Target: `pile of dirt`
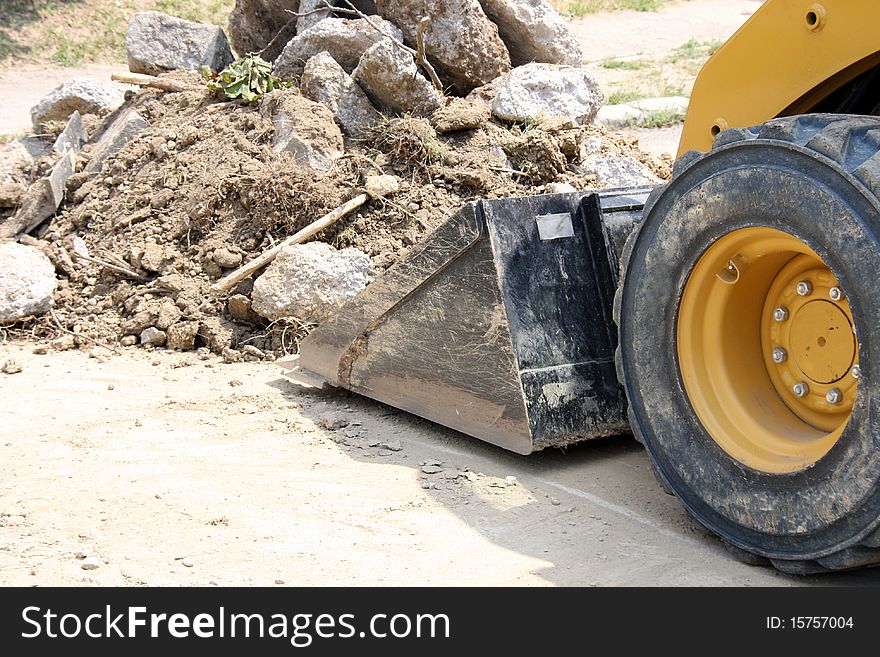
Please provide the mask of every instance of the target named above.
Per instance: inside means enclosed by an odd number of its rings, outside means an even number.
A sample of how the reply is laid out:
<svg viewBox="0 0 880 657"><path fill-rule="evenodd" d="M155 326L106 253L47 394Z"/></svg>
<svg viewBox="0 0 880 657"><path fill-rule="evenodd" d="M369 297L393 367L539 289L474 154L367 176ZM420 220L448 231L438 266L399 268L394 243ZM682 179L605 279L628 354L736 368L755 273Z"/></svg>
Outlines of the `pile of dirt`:
<svg viewBox="0 0 880 657"><path fill-rule="evenodd" d="M462 99L448 101L447 107L429 117L385 114L377 125L357 138L345 137L344 152L326 172L300 165L288 151L272 148L276 128L264 104L221 100L196 73L172 72L162 78L178 82L184 91L164 91L146 87L138 93L129 92L124 106L98 124L97 135L127 110L135 110L149 125L105 161L98 174L89 171L90 145L84 148L67 183L66 200L55 217L21 241L41 249L55 266L59 280L54 309L44 317L28 319L7 327L9 331L49 339L57 349L142 345L186 349L208 348L230 360L272 358L297 350L297 342L312 326L296 317L268 322L249 308L253 280L245 280L227 295L213 295L209 287L224 275L361 192L369 175L393 175L399 180L399 192L370 202L315 238L338 248L355 247L370 256L376 273L381 273L465 203L484 198L553 192L561 182L580 190L609 185L581 166L587 156L601 155L637 161L660 180L669 176L670 163L641 152L633 142L611 135L603 127L556 119L539 120L526 124L506 123L486 115L457 117L456 111L470 111Z"/></svg>

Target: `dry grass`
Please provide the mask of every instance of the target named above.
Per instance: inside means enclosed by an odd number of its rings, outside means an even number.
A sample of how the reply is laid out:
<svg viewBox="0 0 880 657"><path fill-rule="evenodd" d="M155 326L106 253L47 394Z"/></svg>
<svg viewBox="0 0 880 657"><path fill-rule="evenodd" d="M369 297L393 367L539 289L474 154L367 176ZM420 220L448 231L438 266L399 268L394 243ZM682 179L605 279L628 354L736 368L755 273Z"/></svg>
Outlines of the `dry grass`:
<svg viewBox="0 0 880 657"><path fill-rule="evenodd" d="M414 171L422 171L431 164L443 162L448 153L448 149L440 140L434 128L424 119L407 116L386 121L373 129L365 141L391 156L395 161L404 162Z"/></svg>
<svg viewBox="0 0 880 657"><path fill-rule="evenodd" d="M234 0L1 0L0 5L0 65L9 65L15 62L77 66L93 63L120 63L125 61L124 39L128 21L138 11L157 10L191 20L226 25L229 13L234 5Z"/></svg>

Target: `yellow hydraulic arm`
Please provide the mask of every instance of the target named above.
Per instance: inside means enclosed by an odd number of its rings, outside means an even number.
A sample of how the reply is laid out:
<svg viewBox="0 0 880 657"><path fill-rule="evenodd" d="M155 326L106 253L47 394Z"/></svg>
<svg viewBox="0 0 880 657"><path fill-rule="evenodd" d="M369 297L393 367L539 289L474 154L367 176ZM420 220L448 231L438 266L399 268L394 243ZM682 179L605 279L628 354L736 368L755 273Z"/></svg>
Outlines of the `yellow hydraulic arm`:
<svg viewBox="0 0 880 657"><path fill-rule="evenodd" d="M825 0L818 2L803 0L767 0L727 43L706 63L695 83L678 155L690 150L706 151L710 149L715 135L726 128L758 125L774 117L809 113L834 92L880 65L880 0Z"/></svg>

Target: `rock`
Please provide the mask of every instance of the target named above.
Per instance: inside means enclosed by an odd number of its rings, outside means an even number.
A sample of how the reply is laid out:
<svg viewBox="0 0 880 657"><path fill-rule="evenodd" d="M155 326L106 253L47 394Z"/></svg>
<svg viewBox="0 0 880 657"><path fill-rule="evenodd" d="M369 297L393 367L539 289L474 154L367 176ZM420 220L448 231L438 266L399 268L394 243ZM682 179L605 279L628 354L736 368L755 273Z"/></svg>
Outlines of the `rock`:
<svg viewBox="0 0 880 657"><path fill-rule="evenodd" d="M52 349L56 351L68 351L74 349L76 346L76 340L74 336L68 334L64 334L51 342Z"/></svg>
<svg viewBox="0 0 880 657"><path fill-rule="evenodd" d="M379 447L389 450L393 452L397 452L402 451L403 448L401 442L398 440L388 440L384 441L380 441Z"/></svg>
<svg viewBox="0 0 880 657"><path fill-rule="evenodd" d="M224 269L234 269L240 266L242 262L242 256L239 252L235 252L225 247L221 247L214 251L212 258L218 266Z"/></svg>
<svg viewBox="0 0 880 657"><path fill-rule="evenodd" d="M182 316L182 312L171 299L165 299L160 303L156 325L157 328L163 331L167 331L171 326L178 323Z"/></svg>
<svg viewBox="0 0 880 657"><path fill-rule="evenodd" d="M443 107L430 116L429 120L437 132L442 134L480 128L488 122L491 117L491 111L487 102L477 99L452 98L445 107Z"/></svg>
<svg viewBox="0 0 880 657"><path fill-rule="evenodd" d="M14 374L22 372L22 366L17 360L13 359L7 359L0 368L0 372L1 371L6 374Z"/></svg>
<svg viewBox="0 0 880 657"><path fill-rule="evenodd" d="M0 183L0 208L14 208L19 206L28 189L29 188L20 183Z"/></svg>
<svg viewBox="0 0 880 657"><path fill-rule="evenodd" d="M192 22L155 11L136 13L129 24L125 41L128 54L128 65L131 72L157 75L171 69L200 70L203 66L218 72L230 64L234 58L225 34L221 27Z"/></svg>
<svg viewBox="0 0 880 657"><path fill-rule="evenodd" d="M248 323L256 323L260 318L252 310L251 300L245 295L239 294L230 297L227 302L227 311L235 320Z"/></svg>
<svg viewBox="0 0 880 657"><path fill-rule="evenodd" d="M233 326L227 321L221 318L215 317L211 317L201 321L198 331L198 335L213 353L220 355L224 349L231 347L234 335Z"/></svg>
<svg viewBox="0 0 880 657"><path fill-rule="evenodd" d="M389 197L400 191L400 181L395 175L373 175L366 177L364 188L371 198L378 199Z"/></svg>
<svg viewBox="0 0 880 657"><path fill-rule="evenodd" d="M361 137L381 122L382 118L360 87L342 67L325 51L309 59L306 63L301 82L302 93L312 100L323 104L331 111L336 121L348 135L357 138Z"/></svg>
<svg viewBox="0 0 880 657"><path fill-rule="evenodd" d="M424 16L430 18L424 36L427 56L445 83L450 84L460 93L467 93L475 88L488 83L511 69L510 56L499 35L497 26L488 19L477 0L449 0L431 3L424 0L377 0L376 4L380 15L399 26L403 32L408 45L415 48L419 23Z"/></svg>
<svg viewBox="0 0 880 657"><path fill-rule="evenodd" d="M592 121L603 101L604 97L593 75L586 69L548 64L528 64L512 70L505 78L491 106L493 114L501 120L516 122L531 122L542 117L568 118L580 124L587 124Z"/></svg>
<svg viewBox="0 0 880 657"><path fill-rule="evenodd" d="M561 504L560 500L559 500L555 498L551 498L550 501L553 506L558 506Z"/></svg>
<svg viewBox="0 0 880 657"><path fill-rule="evenodd" d="M193 557L190 556L186 556L188 557L185 557L181 560L181 564L185 567L190 568L194 567L195 563Z"/></svg>
<svg viewBox="0 0 880 657"><path fill-rule="evenodd" d="M618 105L606 105L600 108L595 118L596 122L612 130L620 129L632 125L637 125L642 122L645 116L644 112L628 104L620 104Z"/></svg>
<svg viewBox="0 0 880 657"><path fill-rule="evenodd" d="M243 54L262 51L290 21L296 22L296 18L287 12L299 12L300 0L236 0L236 4L229 16L229 36L236 53Z"/></svg>
<svg viewBox="0 0 880 657"><path fill-rule="evenodd" d="M516 477L514 476L508 476L506 477L505 478L505 485L509 487L511 487L517 485L518 481Z"/></svg>
<svg viewBox="0 0 880 657"><path fill-rule="evenodd" d="M86 77L78 77L66 81L47 94L30 111L34 132L40 134L47 122L66 122L74 112L78 111L82 114L104 114L112 111L124 103L124 92L119 85Z"/></svg>
<svg viewBox="0 0 880 657"><path fill-rule="evenodd" d="M34 181L37 160L49 153L51 149L44 141L34 137L20 137L0 148L0 184L15 183L27 186Z"/></svg>
<svg viewBox="0 0 880 657"><path fill-rule="evenodd" d="M67 151L54 165L49 175L39 180L30 186L21 198L19 208L14 217L0 225L0 239L16 237L31 230L56 213L65 197L67 180L73 175L75 154L71 151Z"/></svg>
<svg viewBox="0 0 880 657"><path fill-rule="evenodd" d="M344 428L350 424L349 420L338 414L329 412L321 415L318 420L318 425L321 427L331 431L335 431Z"/></svg>
<svg viewBox="0 0 880 657"><path fill-rule="evenodd" d="M148 328L156 323L159 314L153 309L146 309L138 312L124 321L120 327L123 333L127 335L139 335Z"/></svg>
<svg viewBox="0 0 880 657"><path fill-rule="evenodd" d="M122 346L127 347L133 346L137 344L138 340L137 336L131 335L127 335L121 338L120 343Z"/></svg>
<svg viewBox="0 0 880 657"><path fill-rule="evenodd" d="M428 464L428 465L421 466L421 472L428 475L439 474L444 472L444 468L439 465Z"/></svg>
<svg viewBox="0 0 880 657"><path fill-rule="evenodd" d="M81 560L80 568L83 570L89 571L98 569L101 565L100 561L96 557L92 556L88 556Z"/></svg>
<svg viewBox="0 0 880 657"><path fill-rule="evenodd" d="M577 168L578 172L584 175L592 175L596 177L600 188L618 188L655 185L661 181L646 165L631 157L608 155L593 155L587 157Z"/></svg>
<svg viewBox="0 0 880 657"><path fill-rule="evenodd" d="M140 341L141 345L160 346L165 345L167 336L165 332L155 327L150 327L140 333Z"/></svg>
<svg viewBox="0 0 880 657"><path fill-rule="evenodd" d="M180 322L169 327L167 331L166 344L167 348L184 351L189 351L195 349L195 343L199 328L199 323L193 321L189 322Z"/></svg>
<svg viewBox="0 0 880 657"><path fill-rule="evenodd" d="M576 188L568 183L554 182L545 186L545 193L550 194L564 194L577 192Z"/></svg>
<svg viewBox="0 0 880 657"><path fill-rule="evenodd" d="M300 0L298 13L301 14L297 19L297 34L301 34L321 21L331 16L331 10L327 8L324 0Z"/></svg>
<svg viewBox="0 0 880 657"><path fill-rule="evenodd" d="M161 273L175 260L175 255L172 249L156 243L151 242L147 242L144 246L142 254L140 258L140 267L150 272Z"/></svg>
<svg viewBox="0 0 880 657"><path fill-rule="evenodd" d="M77 110L72 113L69 118L66 127L56 139L52 147L55 152L62 154L68 151L79 152L88 139L87 133L84 126L80 112Z"/></svg>
<svg viewBox="0 0 880 657"><path fill-rule="evenodd" d="M390 41L386 40L376 44L365 52L352 76L376 104L395 112L428 115L443 106L443 98L440 92L420 73L413 57Z"/></svg>
<svg viewBox="0 0 880 657"><path fill-rule="evenodd" d="M275 128L272 143L273 149L279 152L287 152L298 165L321 171L329 171L336 160L344 154L344 140L331 112L327 107L301 96L295 88L271 93L264 99L261 111L266 116L270 117Z"/></svg>
<svg viewBox="0 0 880 657"><path fill-rule="evenodd" d="M242 358L242 353L230 347L228 347L222 350L221 356L226 364L232 364L241 362Z"/></svg>
<svg viewBox="0 0 880 657"><path fill-rule="evenodd" d="M53 306L56 283L55 269L51 262L39 249L14 242L2 242L0 246L0 324L11 323L30 317L44 314Z"/></svg>
<svg viewBox="0 0 880 657"><path fill-rule="evenodd" d="M265 357L265 353L256 347L252 345L245 345L242 349L242 353L246 360L263 360Z"/></svg>
<svg viewBox="0 0 880 657"><path fill-rule="evenodd" d="M378 42L386 39L386 34L398 39L403 39L401 31L391 23L376 17L369 22L364 19L351 20L339 18L331 18L323 20L290 41L275 62L275 75L284 79L297 78L303 71L303 67L310 58L325 51L349 74L355 69L364 53ZM376 29L371 22L381 29Z"/></svg>
<svg viewBox="0 0 880 657"><path fill-rule="evenodd" d="M357 295L371 280L371 262L369 257L359 250L352 248L336 251L321 241L285 247L263 274L256 279L252 295L253 310L263 317L273 321L285 317L296 317L307 321L322 322L329 318L337 309Z"/></svg>
<svg viewBox="0 0 880 657"><path fill-rule="evenodd" d="M487 15L497 25L502 39L508 48L513 66L520 66L528 63L535 62L581 66L584 61L584 55L578 41L570 31L565 21L551 4L545 0L478 0Z"/></svg>
<svg viewBox="0 0 880 657"><path fill-rule="evenodd" d="M108 127L104 130L93 144L90 154L90 159L85 170L90 173L95 173L101 170L105 161L112 155L116 153L133 139L149 125L147 121L140 116L134 108L130 108L117 116Z"/></svg>

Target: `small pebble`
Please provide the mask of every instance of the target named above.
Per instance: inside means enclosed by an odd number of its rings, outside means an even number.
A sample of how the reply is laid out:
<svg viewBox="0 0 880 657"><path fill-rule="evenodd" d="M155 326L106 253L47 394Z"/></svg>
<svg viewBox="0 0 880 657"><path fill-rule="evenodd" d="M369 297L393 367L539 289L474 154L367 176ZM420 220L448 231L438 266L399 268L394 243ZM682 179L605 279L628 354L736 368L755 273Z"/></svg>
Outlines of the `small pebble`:
<svg viewBox="0 0 880 657"><path fill-rule="evenodd" d="M97 558L93 556L89 556L82 560L81 569L86 570L94 570L99 568L101 564Z"/></svg>
<svg viewBox="0 0 880 657"><path fill-rule="evenodd" d="M194 561L193 557L186 557L181 560L182 565L188 568L192 568L194 565Z"/></svg>

